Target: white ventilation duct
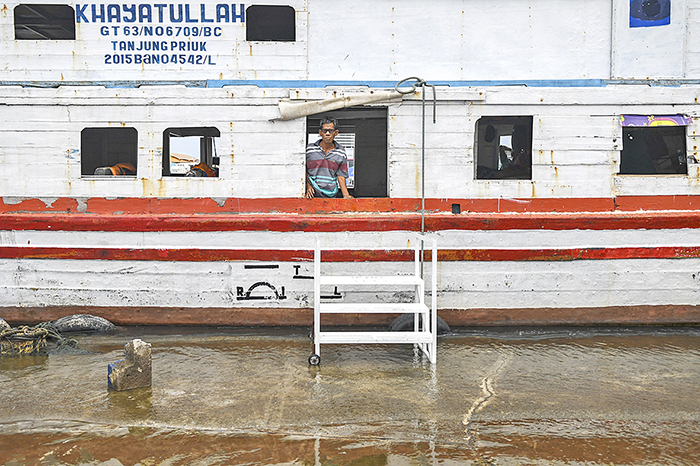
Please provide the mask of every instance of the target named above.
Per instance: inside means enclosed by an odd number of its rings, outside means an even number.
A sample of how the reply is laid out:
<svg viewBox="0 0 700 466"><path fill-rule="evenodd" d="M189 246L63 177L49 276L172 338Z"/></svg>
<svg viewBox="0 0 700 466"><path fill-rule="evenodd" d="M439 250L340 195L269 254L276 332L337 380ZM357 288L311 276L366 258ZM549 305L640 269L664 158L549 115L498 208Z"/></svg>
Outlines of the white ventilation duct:
<svg viewBox="0 0 700 466"><path fill-rule="evenodd" d="M395 91L388 92L375 92L328 99L316 101L293 101L289 99L285 99L279 102L280 115L279 120L289 120L343 108L396 99L400 99L403 95Z"/></svg>

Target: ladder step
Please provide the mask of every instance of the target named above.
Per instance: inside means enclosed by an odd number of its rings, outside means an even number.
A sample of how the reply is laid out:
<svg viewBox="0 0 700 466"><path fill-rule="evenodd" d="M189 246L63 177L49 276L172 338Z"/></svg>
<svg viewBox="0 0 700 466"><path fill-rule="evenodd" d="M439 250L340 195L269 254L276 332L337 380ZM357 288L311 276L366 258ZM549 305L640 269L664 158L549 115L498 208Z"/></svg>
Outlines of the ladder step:
<svg viewBox="0 0 700 466"><path fill-rule="evenodd" d="M320 303L320 314L333 313L425 313L429 312L428 306L423 303L334 303Z"/></svg>
<svg viewBox="0 0 700 466"><path fill-rule="evenodd" d="M317 339L318 343L335 344L341 344L386 343L390 344L399 343L433 343L433 336L427 332L319 332Z"/></svg>
<svg viewBox="0 0 700 466"><path fill-rule="evenodd" d="M322 275L320 278L320 285L340 285L344 284L373 285L418 285L423 284L423 280L419 277L411 275L407 276L342 276Z"/></svg>

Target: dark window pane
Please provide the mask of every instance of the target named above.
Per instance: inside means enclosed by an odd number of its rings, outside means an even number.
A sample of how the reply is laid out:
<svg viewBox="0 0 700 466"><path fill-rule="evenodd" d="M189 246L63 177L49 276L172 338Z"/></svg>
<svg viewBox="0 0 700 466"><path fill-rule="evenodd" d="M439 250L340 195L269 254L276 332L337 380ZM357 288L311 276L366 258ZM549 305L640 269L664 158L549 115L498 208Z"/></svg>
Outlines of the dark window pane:
<svg viewBox="0 0 700 466"><path fill-rule="evenodd" d="M86 128L81 133L81 172L83 176L98 175L136 175L138 145L138 131L134 128Z"/></svg>
<svg viewBox="0 0 700 466"><path fill-rule="evenodd" d="M290 6L253 5L246 9L246 41L295 41L295 10Z"/></svg>
<svg viewBox="0 0 700 466"><path fill-rule="evenodd" d="M75 40L75 15L74 10L71 6L67 5L33 4L22 4L14 8L15 40Z"/></svg>
<svg viewBox="0 0 700 466"><path fill-rule="evenodd" d="M636 174L645 175L668 174L687 174L685 126L663 126L659 127L623 127L623 148L621 154L620 174Z"/></svg>
<svg viewBox="0 0 700 466"><path fill-rule="evenodd" d="M476 142L475 147L477 171L476 179L531 179L532 169L532 158L531 154L532 142L532 126L533 118L529 116L513 116L509 117L481 117L476 124Z"/></svg>

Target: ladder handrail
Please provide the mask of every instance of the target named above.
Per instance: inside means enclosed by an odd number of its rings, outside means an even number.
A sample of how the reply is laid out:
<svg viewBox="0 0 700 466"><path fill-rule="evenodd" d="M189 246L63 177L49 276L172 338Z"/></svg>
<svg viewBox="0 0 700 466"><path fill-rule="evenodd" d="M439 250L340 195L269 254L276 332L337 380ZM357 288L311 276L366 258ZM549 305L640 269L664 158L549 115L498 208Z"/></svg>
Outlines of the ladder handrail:
<svg viewBox="0 0 700 466"><path fill-rule="evenodd" d="M437 240L424 234L411 232L411 236L417 239L416 243L400 247L376 247L352 248L360 250L407 250L414 249L414 271L417 282L413 284L415 293L415 302L424 306L425 311L414 311L414 331L405 335L406 338L398 338L387 333L384 342L415 343L429 358L431 363L436 363L437 338ZM315 235L314 262L314 353L310 359L316 356L320 362L320 340L326 338L326 343L336 343L342 341L346 343L359 343L368 339L366 334L355 334L348 332L348 339L337 338L333 342L330 337L338 334L334 332L320 332L320 317L322 313L321 292L321 259L322 251L338 250L336 247L321 248L319 235ZM426 244L430 242L431 256L431 301L429 307L425 302L425 280L422 275L422 261ZM327 277L337 278L356 279L356 276L336 276L330 275ZM382 343L380 331L377 337L376 343ZM423 322L419 324L418 312L422 316ZM430 342L425 341L426 334L430 334ZM333 312L352 312L337 309ZM411 342L411 335L416 339ZM356 341L350 341L356 337Z"/></svg>

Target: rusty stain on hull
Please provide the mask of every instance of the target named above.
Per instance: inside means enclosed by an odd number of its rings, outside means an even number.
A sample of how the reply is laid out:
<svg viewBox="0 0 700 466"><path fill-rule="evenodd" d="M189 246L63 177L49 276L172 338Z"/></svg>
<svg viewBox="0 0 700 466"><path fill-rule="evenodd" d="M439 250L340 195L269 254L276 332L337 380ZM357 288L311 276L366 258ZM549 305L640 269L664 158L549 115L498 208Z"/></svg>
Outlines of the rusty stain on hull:
<svg viewBox="0 0 700 466"><path fill-rule="evenodd" d="M32 308L2 307L0 312L9 324L33 324L55 320L61 317L77 313L90 314L105 318L118 325L204 325L255 326L310 326L313 321L313 308L198 308L168 307L138 307L50 306ZM440 309L438 313L450 326L554 325L619 324L700 324L700 305L643 305L637 306L581 307L575 308L523 308L507 309L485 308L459 309ZM388 325L395 318L395 314L348 314L344 315L329 315L323 325Z"/></svg>

